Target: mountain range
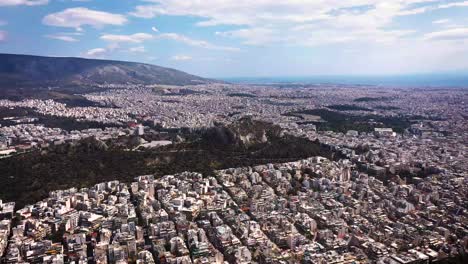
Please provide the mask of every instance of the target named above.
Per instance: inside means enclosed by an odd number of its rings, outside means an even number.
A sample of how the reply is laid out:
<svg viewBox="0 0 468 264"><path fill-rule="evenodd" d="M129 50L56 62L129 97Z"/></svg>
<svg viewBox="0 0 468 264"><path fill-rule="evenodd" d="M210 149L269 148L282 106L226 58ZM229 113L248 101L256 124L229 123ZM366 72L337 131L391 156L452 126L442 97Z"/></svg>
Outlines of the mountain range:
<svg viewBox="0 0 468 264"><path fill-rule="evenodd" d="M186 85L212 82L213 81L173 69L141 63L68 57L47 57L27 55L5 54L0 54L0 89L11 89L32 87L36 88L47 87L88 86L103 84L138 84L149 85L153 84L170 85Z"/></svg>

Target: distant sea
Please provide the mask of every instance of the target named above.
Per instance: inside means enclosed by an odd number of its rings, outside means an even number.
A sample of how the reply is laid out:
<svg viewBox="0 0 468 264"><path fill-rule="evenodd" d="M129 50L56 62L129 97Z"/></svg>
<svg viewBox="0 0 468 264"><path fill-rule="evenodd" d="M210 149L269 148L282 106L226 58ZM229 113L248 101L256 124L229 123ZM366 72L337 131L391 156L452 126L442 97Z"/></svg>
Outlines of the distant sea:
<svg viewBox="0 0 468 264"><path fill-rule="evenodd" d="M411 75L389 76L321 76L299 77L247 77L225 78L220 78L223 80L231 83L254 84L313 84L360 85L381 86L404 87L461 87L468 88L468 73L466 74L429 74Z"/></svg>

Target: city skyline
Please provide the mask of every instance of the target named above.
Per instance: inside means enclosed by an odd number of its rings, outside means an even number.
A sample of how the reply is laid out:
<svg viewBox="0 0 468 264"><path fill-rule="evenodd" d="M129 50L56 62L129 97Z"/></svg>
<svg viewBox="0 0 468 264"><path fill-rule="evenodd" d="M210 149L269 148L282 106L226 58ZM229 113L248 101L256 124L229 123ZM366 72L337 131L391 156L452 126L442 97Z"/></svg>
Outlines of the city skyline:
<svg viewBox="0 0 468 264"><path fill-rule="evenodd" d="M427 0L387 1L371 0L339 1L258 1L254 3L238 1L201 1L183 0L120 1L116 3L94 0L88 1L0 0L0 52L56 56L66 56L135 61L175 68L206 77L339 75L391 75L439 72L462 72L468 68L468 1L441 1Z"/></svg>

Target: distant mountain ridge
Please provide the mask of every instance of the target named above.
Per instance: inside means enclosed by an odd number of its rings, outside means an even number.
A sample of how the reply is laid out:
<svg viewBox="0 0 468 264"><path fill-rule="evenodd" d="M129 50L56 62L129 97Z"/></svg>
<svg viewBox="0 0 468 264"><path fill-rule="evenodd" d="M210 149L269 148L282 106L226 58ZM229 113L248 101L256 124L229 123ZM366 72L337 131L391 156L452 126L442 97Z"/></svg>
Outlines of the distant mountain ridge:
<svg viewBox="0 0 468 264"><path fill-rule="evenodd" d="M82 85L86 86L104 84L138 84L149 85L153 84L170 85L185 85L209 83L214 81L173 69L142 63L69 57L48 57L28 55L6 54L0 54L0 89L9 89L35 87L34 89L41 87L57 86L61 87L66 86L78 86Z"/></svg>

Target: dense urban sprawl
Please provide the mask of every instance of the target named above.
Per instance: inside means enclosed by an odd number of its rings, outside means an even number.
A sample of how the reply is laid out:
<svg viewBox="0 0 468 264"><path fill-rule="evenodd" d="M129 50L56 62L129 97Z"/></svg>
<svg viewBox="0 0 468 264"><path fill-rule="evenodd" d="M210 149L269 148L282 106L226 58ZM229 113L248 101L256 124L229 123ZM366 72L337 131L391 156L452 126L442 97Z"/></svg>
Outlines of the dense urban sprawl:
<svg viewBox="0 0 468 264"><path fill-rule="evenodd" d="M81 122L94 121L118 126L71 131L42 124L35 118L3 117L16 124L0 127L0 158L31 150L93 137L103 140L132 135L142 135L151 128L201 128L235 121L246 116L280 125L289 134L318 141L336 154L336 159L313 157L299 161L220 170L211 175L190 172L160 177L149 175L136 177L133 183L107 182L81 189L74 188L51 192L48 198L23 208L15 208L15 202L0 202L0 255L5 263L283 263L424 263L466 257L468 246L468 144L468 90L452 88L384 88L380 87L319 85L293 87L208 84L196 86L175 87L169 86L120 86L85 95L87 99L103 106L73 107L50 100L0 101L0 107L30 109L42 115L71 118ZM334 121L324 115L336 115L341 123L352 119L347 125L328 126ZM405 120L408 127L401 129L393 120ZM173 142L148 142L156 146Z"/></svg>

